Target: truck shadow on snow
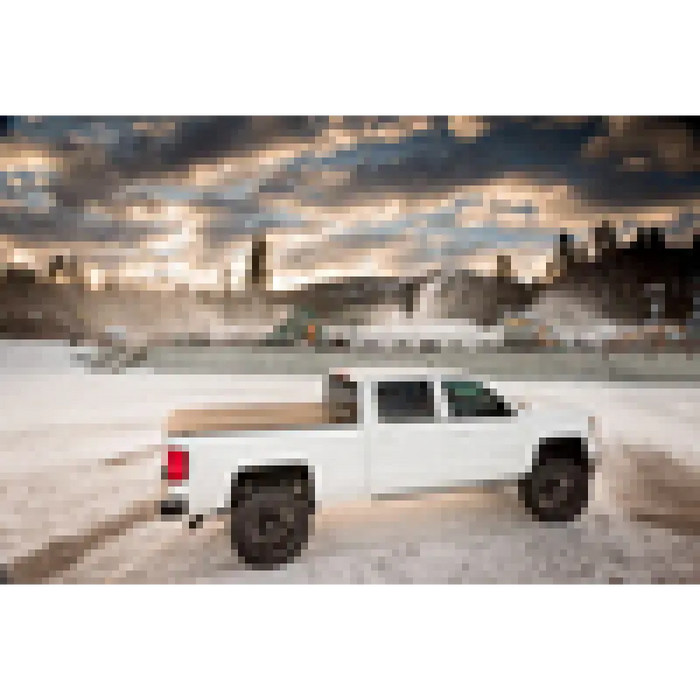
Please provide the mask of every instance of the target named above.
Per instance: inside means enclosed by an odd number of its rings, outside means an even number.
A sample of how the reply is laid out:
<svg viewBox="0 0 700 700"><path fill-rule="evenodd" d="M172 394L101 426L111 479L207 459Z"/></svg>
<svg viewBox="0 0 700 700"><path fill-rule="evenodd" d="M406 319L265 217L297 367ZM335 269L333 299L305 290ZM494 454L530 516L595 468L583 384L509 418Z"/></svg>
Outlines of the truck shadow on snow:
<svg viewBox="0 0 700 700"><path fill-rule="evenodd" d="M419 557L422 546L459 539L459 533L477 530L486 535L524 529L535 529L548 526L533 520L518 498L517 489L513 483L495 483L486 485L457 487L438 491L384 496L321 509L314 517L312 537L297 559L275 570L262 572L249 569L230 549L227 526L224 517L210 522L199 532L192 533L190 568L185 575L185 581L214 579L230 575L241 581L260 582L271 581L284 571L302 570L306 571L333 561L378 559L379 563L387 558ZM563 524L549 526L561 528Z"/></svg>

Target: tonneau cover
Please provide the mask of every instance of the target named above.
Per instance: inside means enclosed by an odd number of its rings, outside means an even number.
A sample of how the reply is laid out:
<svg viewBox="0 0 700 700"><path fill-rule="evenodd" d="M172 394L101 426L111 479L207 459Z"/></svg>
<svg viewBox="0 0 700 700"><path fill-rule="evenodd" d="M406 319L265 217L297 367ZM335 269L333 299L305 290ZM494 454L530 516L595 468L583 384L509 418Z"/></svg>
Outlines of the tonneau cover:
<svg viewBox="0 0 700 700"><path fill-rule="evenodd" d="M246 405L238 404L228 405L224 404L216 407L178 410L169 415L166 428L169 437L190 436L199 433L207 433L221 431L286 429L326 424L330 423L326 407L321 403L264 403Z"/></svg>

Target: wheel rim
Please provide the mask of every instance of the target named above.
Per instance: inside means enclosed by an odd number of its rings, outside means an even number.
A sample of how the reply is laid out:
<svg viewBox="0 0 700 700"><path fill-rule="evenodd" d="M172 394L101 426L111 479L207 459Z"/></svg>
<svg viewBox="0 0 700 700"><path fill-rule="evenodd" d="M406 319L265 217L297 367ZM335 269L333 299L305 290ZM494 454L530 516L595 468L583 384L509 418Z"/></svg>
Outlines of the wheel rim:
<svg viewBox="0 0 700 700"><path fill-rule="evenodd" d="M252 522L251 533L253 541L264 546L273 547L284 544L295 532L295 520L293 512L289 509L269 507L263 507L258 512Z"/></svg>
<svg viewBox="0 0 700 700"><path fill-rule="evenodd" d="M552 510L562 506L566 504L570 498L573 489L575 485L575 480L572 474L570 465L557 465L555 469L539 476L535 484L535 489L539 505L544 508Z"/></svg>

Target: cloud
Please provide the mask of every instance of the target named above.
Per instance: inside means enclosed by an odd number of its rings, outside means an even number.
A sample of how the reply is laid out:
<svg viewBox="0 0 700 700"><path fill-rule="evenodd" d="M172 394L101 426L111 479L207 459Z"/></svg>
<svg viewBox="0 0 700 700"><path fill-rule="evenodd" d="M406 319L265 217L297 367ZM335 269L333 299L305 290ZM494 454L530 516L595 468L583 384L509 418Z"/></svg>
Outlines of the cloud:
<svg viewBox="0 0 700 700"><path fill-rule="evenodd" d="M488 120L482 117L466 116L450 116L448 119L448 127L456 138L470 141L478 138L484 134L489 128L489 124Z"/></svg>
<svg viewBox="0 0 700 700"><path fill-rule="evenodd" d="M0 210L0 231L31 240L92 240L97 246L109 241L135 244L193 221L203 244L218 253L256 232L288 237L288 247L302 247L308 264L320 264L326 254L337 259L398 248L424 262L431 254L426 239L447 241L458 252L490 245L548 245L561 226L582 235L603 217L613 221L680 222L679 213L696 205L699 192L696 127L685 118L521 117L279 117L135 118L51 118L27 124L23 134L0 145L0 160L8 173L18 163L31 170L49 163L56 176L51 182L10 202ZM676 226L678 235L693 225L685 219ZM56 206L47 206L51 194L56 194ZM168 207L181 214L169 218Z"/></svg>
<svg viewBox="0 0 700 700"><path fill-rule="evenodd" d="M584 145L583 152L584 156L591 159L609 159L624 170L637 171L646 171L654 169L670 173L691 173L697 170L700 165L700 149L696 132L698 127L680 118L628 117L608 117L607 122L607 130L591 139Z"/></svg>

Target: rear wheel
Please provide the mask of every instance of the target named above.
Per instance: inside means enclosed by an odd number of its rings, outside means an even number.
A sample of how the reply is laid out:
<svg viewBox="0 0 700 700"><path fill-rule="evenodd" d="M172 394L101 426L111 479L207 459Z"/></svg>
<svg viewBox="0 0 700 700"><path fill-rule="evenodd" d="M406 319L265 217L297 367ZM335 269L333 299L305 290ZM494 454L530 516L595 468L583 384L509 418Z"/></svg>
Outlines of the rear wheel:
<svg viewBox="0 0 700 700"><path fill-rule="evenodd" d="M591 479L590 470L586 465L570 457L551 456L540 459L534 466L530 474L522 479L519 484L519 497L526 507L538 520L548 522L564 522L573 520L578 517L587 505L589 500Z"/></svg>
<svg viewBox="0 0 700 700"><path fill-rule="evenodd" d="M288 563L299 555L308 542L312 509L309 501L307 483L302 480L275 480L268 478L252 478L243 486L231 515L231 537L232 547L246 564L254 568L271 569Z"/></svg>

